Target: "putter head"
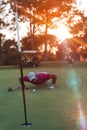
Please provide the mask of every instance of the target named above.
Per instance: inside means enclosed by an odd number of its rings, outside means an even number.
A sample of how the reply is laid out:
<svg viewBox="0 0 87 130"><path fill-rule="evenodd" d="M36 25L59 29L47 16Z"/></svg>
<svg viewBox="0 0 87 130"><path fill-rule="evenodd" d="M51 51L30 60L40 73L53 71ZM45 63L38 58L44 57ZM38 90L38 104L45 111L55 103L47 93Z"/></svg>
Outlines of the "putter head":
<svg viewBox="0 0 87 130"><path fill-rule="evenodd" d="M9 92L12 92L13 90L10 86L8 89Z"/></svg>

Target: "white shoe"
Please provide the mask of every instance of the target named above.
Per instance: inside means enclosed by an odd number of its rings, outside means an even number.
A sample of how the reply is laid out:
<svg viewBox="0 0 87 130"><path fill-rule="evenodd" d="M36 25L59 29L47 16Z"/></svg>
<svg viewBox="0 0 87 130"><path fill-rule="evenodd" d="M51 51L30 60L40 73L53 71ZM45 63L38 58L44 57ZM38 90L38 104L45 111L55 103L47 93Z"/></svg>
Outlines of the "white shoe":
<svg viewBox="0 0 87 130"><path fill-rule="evenodd" d="M49 88L50 89L54 89L55 87L53 83Z"/></svg>

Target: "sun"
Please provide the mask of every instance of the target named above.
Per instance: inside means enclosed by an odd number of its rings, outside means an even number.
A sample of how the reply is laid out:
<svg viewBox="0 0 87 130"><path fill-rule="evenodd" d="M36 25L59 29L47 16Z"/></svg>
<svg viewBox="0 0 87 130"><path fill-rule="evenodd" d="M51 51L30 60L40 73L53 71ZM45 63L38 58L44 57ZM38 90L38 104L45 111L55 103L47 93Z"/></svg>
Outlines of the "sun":
<svg viewBox="0 0 87 130"><path fill-rule="evenodd" d="M61 24L62 25L55 29L51 29L50 28L49 33L55 35L58 39L59 42L61 42L68 38L71 38L72 36L73 35L69 33L68 29L65 25Z"/></svg>

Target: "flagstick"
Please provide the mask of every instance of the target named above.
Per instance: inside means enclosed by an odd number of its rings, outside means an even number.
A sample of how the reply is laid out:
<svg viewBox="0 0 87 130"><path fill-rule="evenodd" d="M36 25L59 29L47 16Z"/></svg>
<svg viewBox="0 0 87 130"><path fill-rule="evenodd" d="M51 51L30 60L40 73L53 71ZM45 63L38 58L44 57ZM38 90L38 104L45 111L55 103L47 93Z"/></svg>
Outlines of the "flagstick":
<svg viewBox="0 0 87 130"><path fill-rule="evenodd" d="M19 56L20 62L20 71L21 75L22 87L23 103L24 107L24 109L25 123L22 124L22 126L31 126L32 124L33 123L28 123L27 120L27 116L26 107L25 94L24 84L23 77L23 71L22 66L21 53L21 48L19 35L18 22L18 13L16 5L17 7L17 0L14 0L15 14L16 25L17 33L18 47Z"/></svg>

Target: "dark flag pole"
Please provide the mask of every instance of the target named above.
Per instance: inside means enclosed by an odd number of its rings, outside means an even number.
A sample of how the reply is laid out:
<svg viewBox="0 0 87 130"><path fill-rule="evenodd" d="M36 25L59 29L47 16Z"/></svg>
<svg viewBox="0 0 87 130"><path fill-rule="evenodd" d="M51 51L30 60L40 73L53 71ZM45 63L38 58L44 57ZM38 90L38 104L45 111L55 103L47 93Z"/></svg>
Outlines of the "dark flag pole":
<svg viewBox="0 0 87 130"><path fill-rule="evenodd" d="M22 53L21 48L19 34L18 21L18 12L17 8L18 10L17 4L17 0L14 0L14 8L15 14L16 26L17 34L18 48L19 55L20 65L20 69L21 79L22 85L21 83L22 87L22 91L23 99L24 111L25 123L22 124L22 126L27 126L25 127L33 125L31 124L33 123L28 123L27 118L26 104L25 95L25 91L24 87L25 87L23 79L23 70L22 66L21 53L22 55L21 51Z"/></svg>

